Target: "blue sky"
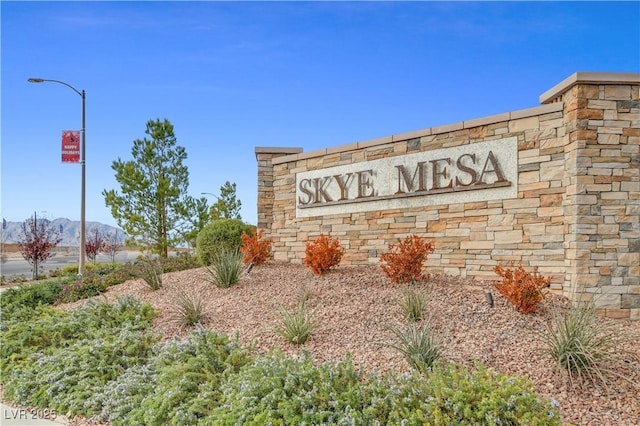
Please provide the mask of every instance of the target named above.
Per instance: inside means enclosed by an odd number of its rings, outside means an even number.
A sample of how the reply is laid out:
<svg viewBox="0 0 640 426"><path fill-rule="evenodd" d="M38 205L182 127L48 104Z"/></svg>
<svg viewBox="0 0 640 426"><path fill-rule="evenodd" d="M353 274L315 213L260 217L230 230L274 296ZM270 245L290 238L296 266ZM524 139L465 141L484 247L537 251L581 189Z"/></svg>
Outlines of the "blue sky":
<svg viewBox="0 0 640 426"><path fill-rule="evenodd" d="M87 220L116 225L101 193L105 189L119 188L110 164L118 158L130 160L133 140L143 138L147 120L167 118L174 126L178 144L187 148L191 196L206 192L217 193L226 180L236 183L244 221L256 224L257 168L254 152L256 146L299 147L309 151L536 106L539 95L576 71L640 72L640 2L98 2L1 2L1 96L2 216L10 221L23 221L35 211L78 221L80 214L80 165L60 163L60 131L81 128L81 98L68 88L56 83L29 84L29 77L61 80L86 93L87 159Z"/></svg>

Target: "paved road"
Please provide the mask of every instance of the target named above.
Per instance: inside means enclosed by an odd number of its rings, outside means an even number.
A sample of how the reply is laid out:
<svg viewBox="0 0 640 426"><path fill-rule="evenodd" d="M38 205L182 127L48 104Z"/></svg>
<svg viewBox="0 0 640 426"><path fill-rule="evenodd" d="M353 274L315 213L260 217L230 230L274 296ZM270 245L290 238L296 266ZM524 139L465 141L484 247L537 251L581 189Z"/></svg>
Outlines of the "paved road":
<svg viewBox="0 0 640 426"><path fill-rule="evenodd" d="M20 276L22 275L30 279L32 272L32 267L27 261L20 257L13 257L8 259L0 265L0 274L5 277ZM68 254L57 254L45 262L42 266L41 271L46 272L57 269L62 269L65 265L78 265L78 256L73 254ZM118 262L125 262L134 261L140 253L135 251L122 251L117 253L115 260ZM111 258L106 255L98 255L96 261L100 263L105 262L110 262Z"/></svg>

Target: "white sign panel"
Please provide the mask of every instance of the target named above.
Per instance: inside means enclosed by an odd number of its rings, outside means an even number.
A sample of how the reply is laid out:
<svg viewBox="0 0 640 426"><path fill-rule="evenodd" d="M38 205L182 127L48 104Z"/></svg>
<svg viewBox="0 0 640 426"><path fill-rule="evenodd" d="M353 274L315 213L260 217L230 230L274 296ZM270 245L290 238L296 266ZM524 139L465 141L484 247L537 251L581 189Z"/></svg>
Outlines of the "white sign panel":
<svg viewBox="0 0 640 426"><path fill-rule="evenodd" d="M296 178L296 216L303 217L393 209L516 198L517 194L518 164L517 137L502 139L416 153L297 173Z"/></svg>

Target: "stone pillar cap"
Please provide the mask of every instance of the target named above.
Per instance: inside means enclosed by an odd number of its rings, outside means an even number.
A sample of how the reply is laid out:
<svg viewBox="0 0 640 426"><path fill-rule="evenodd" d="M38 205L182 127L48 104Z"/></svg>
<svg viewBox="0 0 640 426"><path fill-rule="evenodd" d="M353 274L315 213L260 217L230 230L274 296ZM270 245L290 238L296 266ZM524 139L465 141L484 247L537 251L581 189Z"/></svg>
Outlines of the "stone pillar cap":
<svg viewBox="0 0 640 426"><path fill-rule="evenodd" d="M640 84L640 73L624 73L602 72L576 72L539 96L539 100L541 104L551 103L561 94L565 92L574 85L582 83L587 84Z"/></svg>

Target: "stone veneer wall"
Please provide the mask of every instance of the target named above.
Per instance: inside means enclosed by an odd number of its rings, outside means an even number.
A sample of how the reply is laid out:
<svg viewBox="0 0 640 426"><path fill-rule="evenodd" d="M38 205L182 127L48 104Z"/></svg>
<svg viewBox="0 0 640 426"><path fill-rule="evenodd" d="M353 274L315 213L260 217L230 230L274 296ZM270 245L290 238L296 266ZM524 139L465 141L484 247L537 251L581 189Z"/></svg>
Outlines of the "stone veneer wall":
<svg viewBox="0 0 640 426"><path fill-rule="evenodd" d="M430 271L479 279L496 280L493 268L498 262L520 262L527 267L537 267L540 273L552 276L552 288L575 300L593 299L601 314L612 317L640 320L640 74L596 73L575 73L539 97L542 106L306 153L299 148L255 148L258 167L258 227L273 239L275 260L303 263L305 244L324 232L339 238L346 251L342 265L378 264L388 245L409 234L417 234L434 242L436 249L426 264ZM296 173L371 160L516 136L518 145L518 197L513 199L427 206L296 218Z"/></svg>

